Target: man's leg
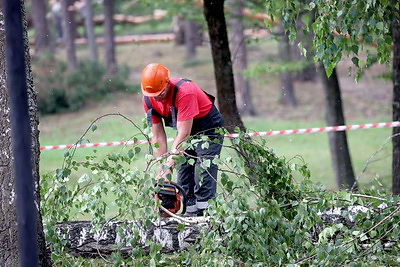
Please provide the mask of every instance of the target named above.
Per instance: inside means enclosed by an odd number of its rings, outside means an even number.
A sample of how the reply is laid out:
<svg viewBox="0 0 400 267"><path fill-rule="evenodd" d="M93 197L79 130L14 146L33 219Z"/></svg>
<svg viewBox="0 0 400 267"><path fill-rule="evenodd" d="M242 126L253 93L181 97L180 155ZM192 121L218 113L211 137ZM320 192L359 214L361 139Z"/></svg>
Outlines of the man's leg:
<svg viewBox="0 0 400 267"><path fill-rule="evenodd" d="M196 153L198 157L196 164L196 167L194 175L195 184L196 184L194 192L196 197L197 203L197 208L199 211L199 213L208 208L208 200L215 198L216 193L217 183L218 166L212 163L213 159L220 154L222 148L223 136L221 136L214 139L218 140L218 142L209 141L209 145L207 149L202 149L201 143L196 150ZM201 162L206 160L210 160L210 168L202 168Z"/></svg>
<svg viewBox="0 0 400 267"><path fill-rule="evenodd" d="M177 182L180 186L181 185L187 196L187 203L186 212L191 213L196 213L197 211L196 202L196 198L194 192L195 183L194 178L194 174L195 166L193 165L188 164L187 161L191 158L188 156L186 156L186 162L182 164L179 165L179 167L177 177ZM186 151L186 153L193 154L193 151Z"/></svg>

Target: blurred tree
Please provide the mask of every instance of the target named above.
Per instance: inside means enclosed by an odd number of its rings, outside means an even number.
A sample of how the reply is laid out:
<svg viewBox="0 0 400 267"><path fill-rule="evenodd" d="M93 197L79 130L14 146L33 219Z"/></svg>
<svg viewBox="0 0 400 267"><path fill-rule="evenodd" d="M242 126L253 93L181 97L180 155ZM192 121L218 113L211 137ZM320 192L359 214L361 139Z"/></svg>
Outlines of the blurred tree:
<svg viewBox="0 0 400 267"><path fill-rule="evenodd" d="M46 15L48 10L46 4L44 0L32 0L32 17L34 29L34 36L35 43L34 48L35 46L34 54L39 55L43 51L51 49L50 37Z"/></svg>
<svg viewBox="0 0 400 267"><path fill-rule="evenodd" d="M18 252L16 208L16 199L14 187L13 159L12 155L10 106L8 93L5 48L6 50L3 10L3 1L0 1L0 103L0 128L2 132L0 136L0 182L1 186L0 195L1 206L0 213L0 249L0 266L18 266L19 257ZM40 153L37 104L36 93L34 86L32 70L30 66L29 39L28 41L26 16L23 1L21 0L21 7L23 16L24 30L24 40L26 68L27 87L30 123L31 129L31 142L33 177L35 182L34 193L35 203L37 208L36 215L37 236L39 257L39 266L51 266L50 256L47 251L46 246L41 218L40 208L39 173L39 163Z"/></svg>
<svg viewBox="0 0 400 267"><path fill-rule="evenodd" d="M94 29L93 16L93 12L92 1L90 0L82 0L85 1L84 8L85 15L84 26L86 30L88 44L90 55L90 59L95 62L99 61L98 60L98 52L95 38Z"/></svg>
<svg viewBox="0 0 400 267"><path fill-rule="evenodd" d="M233 53L232 61L233 63L234 76L235 86L236 100L238 108L240 114L244 116L252 116L256 114L254 107L251 95L250 84L249 80L245 77L244 77L243 73L247 68L247 41L246 37L244 33L243 14L244 2L243 0L232 0L230 3L232 7L231 10L232 16L230 20L232 31L232 38L231 45Z"/></svg>
<svg viewBox="0 0 400 267"><path fill-rule="evenodd" d="M217 91L218 101L218 106L225 120L225 126L229 132L233 132L236 126L243 130L245 129L237 108L235 94L235 89L232 64L226 25L224 9L224 1L204 0L204 15L207 22L212 54Z"/></svg>
<svg viewBox="0 0 400 267"><path fill-rule="evenodd" d="M292 71L287 67L292 61L291 55L292 51L288 35L285 31L282 23L280 23L278 27L279 29L278 36L279 34L279 40L278 47L279 55L282 61L284 68L280 72L280 86L281 86L280 90L281 94L279 102L285 106L293 107L297 107L297 101L295 96Z"/></svg>
<svg viewBox="0 0 400 267"><path fill-rule="evenodd" d="M75 49L75 31L76 31L74 19L74 13L73 4L73 0L61 0L61 6L62 22L64 38L64 42L66 50L67 60L69 70L70 69L76 69L78 65L77 60Z"/></svg>
<svg viewBox="0 0 400 267"><path fill-rule="evenodd" d="M114 11L114 5L112 0L104 0L103 4L104 6L104 14L105 18L104 23L104 37L105 41L104 45L105 55L105 59L107 71L108 74L111 75L115 74L117 71L117 67L115 51L114 34L114 23L113 19Z"/></svg>

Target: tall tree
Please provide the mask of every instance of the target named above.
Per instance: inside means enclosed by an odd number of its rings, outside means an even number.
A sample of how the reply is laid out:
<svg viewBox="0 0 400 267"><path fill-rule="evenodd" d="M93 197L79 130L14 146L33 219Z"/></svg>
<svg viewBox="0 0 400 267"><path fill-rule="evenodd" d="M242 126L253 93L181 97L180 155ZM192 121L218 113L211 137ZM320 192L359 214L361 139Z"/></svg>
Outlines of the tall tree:
<svg viewBox="0 0 400 267"><path fill-rule="evenodd" d="M85 7L84 13L85 11L84 28L85 26L87 36L90 58L92 61L97 62L98 60L98 52L95 37L94 31L93 14L92 1L90 0L84 0L85 2L84 9Z"/></svg>
<svg viewBox="0 0 400 267"><path fill-rule="evenodd" d="M75 32L76 28L74 27L75 23L74 16L74 11L70 8L73 6L71 0L61 0L61 6L62 22L64 38L64 42L66 50L68 69L76 69L78 65L75 49Z"/></svg>
<svg viewBox="0 0 400 267"><path fill-rule="evenodd" d="M2 1L0 1L0 100L0 128L2 132L0 139L0 145L1 149L0 158L0 198L2 205L0 212L0 251L0 264L3 266L17 266L19 260L17 243L16 206L15 200L13 163L11 139L10 107L7 84L7 79L5 55L5 33ZM26 75L27 83L30 124L32 145L31 149L32 153L32 171L35 183L34 196L37 209L36 214L37 235L39 255L39 266L51 266L51 262L46 247L41 219L40 208L39 179L39 144L38 117L36 93L34 87L32 71L30 64L29 42L27 32L27 25L23 2L24 1L20 1L24 20L24 40L26 68Z"/></svg>
<svg viewBox="0 0 400 267"><path fill-rule="evenodd" d="M279 46L279 55L285 67L281 70L280 75L280 87L281 85L280 92L281 92L280 103L286 106L293 107L297 107L297 101L295 95L293 81L293 76L291 70L287 66L292 63L291 52L291 46L289 41L289 37L286 31L285 31L282 23L280 23L278 27L279 29L279 36L280 40L278 44Z"/></svg>
<svg viewBox="0 0 400 267"><path fill-rule="evenodd" d="M217 1L209 0L204 0L204 15L207 22L209 35L211 44L211 48L215 75L219 108L225 120L225 126L230 132L234 131L235 127L238 127L243 130L245 129L237 108L235 94L235 90L231 56L228 39L224 10L224 0Z"/></svg>
<svg viewBox="0 0 400 267"><path fill-rule="evenodd" d="M311 10L315 20L312 27L314 34L313 47L315 51L315 60L323 63L328 77L332 74L337 64L341 60L343 55L350 56L356 69L355 80L357 81L361 78L363 70L375 62L375 57L379 58L378 62L386 64L391 63L391 50L397 51L399 43L396 39L396 29L399 19L399 2L382 0L372 1L345 1L329 2L322 0L315 0L310 3L302 0L295 0L290 2L274 1L268 2L267 9L269 14L283 14L282 19L286 29L290 30L290 38L293 42L297 33L296 23L300 10ZM393 160L392 164L393 178L393 193L400 194L400 141L394 136L393 141ZM398 59L393 59L393 121L400 120L400 95L399 91L400 77L396 72L399 67ZM302 31L309 31L310 29L306 24ZM399 133L399 129L393 128L393 134ZM398 53L394 52L392 57L399 57ZM366 58L361 52L365 50ZM373 51L372 47L376 47L376 51ZM366 45L371 47L366 49Z"/></svg>
<svg viewBox="0 0 400 267"><path fill-rule="evenodd" d="M195 58L196 54L196 46L200 45L202 41L201 26L197 25L195 21L191 19L189 19L183 21L184 35L186 51L186 59L190 60L191 59Z"/></svg>
<svg viewBox="0 0 400 267"><path fill-rule="evenodd" d="M32 16L34 29L35 51L34 49L35 55L45 50L49 50L51 48L48 25L46 17L47 10L46 4L44 0L32 0Z"/></svg>
<svg viewBox="0 0 400 267"><path fill-rule="evenodd" d="M105 51L105 57L107 72L110 75L114 75L117 71L117 67L115 51L114 34L114 22L113 18L114 12L114 8L113 1L111 0L104 0L103 5L104 3L104 13L105 17L104 24L104 31L105 45L104 43Z"/></svg>
<svg viewBox="0 0 400 267"><path fill-rule="evenodd" d="M231 17L230 22L232 29L232 39L231 43L233 54L232 62L233 62L234 77L236 97L237 106L240 114L244 116L252 116L256 114L251 95L250 84L249 80L242 74L247 68L247 41L246 37L244 33L243 16L244 2L243 0L231 0L232 10L232 19Z"/></svg>
<svg viewBox="0 0 400 267"><path fill-rule="evenodd" d="M393 9L393 13L394 13L392 25L393 43L393 80L393 121L400 121L400 11L397 5L397 9ZM393 186L393 194L400 194L400 135L400 128L393 128L393 135L395 136L393 139L393 152L392 171L393 175L392 180Z"/></svg>
<svg viewBox="0 0 400 267"><path fill-rule="evenodd" d="M338 188L342 189L346 188L357 189L357 183L356 183L347 142L347 134L344 130L339 132L330 132L328 133L332 164L334 173ZM336 69L333 70L332 75L328 77L325 70L322 65L322 70L321 74L325 95L325 101L326 111L325 116L327 125L332 126L345 125L345 121L343 109L339 82Z"/></svg>
<svg viewBox="0 0 400 267"><path fill-rule="evenodd" d="M0 89L0 128L2 133L0 137L1 138L0 147L0 184L1 182L0 199L2 204L0 220L0 229L7 229L7 231L0 231L0 264L4 266L18 266L18 252L15 197L13 195L14 190L13 167L12 156L10 114L9 103L7 89L5 53L5 34L2 1L0 1L0 59Z"/></svg>

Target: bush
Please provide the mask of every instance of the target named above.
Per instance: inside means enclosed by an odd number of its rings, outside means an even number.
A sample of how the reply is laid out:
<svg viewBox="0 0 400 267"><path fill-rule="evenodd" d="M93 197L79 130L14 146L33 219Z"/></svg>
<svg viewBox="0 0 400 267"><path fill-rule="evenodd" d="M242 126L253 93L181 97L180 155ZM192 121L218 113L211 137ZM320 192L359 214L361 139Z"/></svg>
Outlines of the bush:
<svg viewBox="0 0 400 267"><path fill-rule="evenodd" d="M120 91L131 92L135 91L133 87L127 84L129 70L127 66L120 67L119 71L111 77L106 74L106 68L98 63L86 60L79 62L79 67L75 70L68 70L65 62L58 61L51 57L45 57L32 64L35 77L36 89L38 92L38 107L40 114L45 114L60 113L68 111L74 111L83 107L88 101L101 99L110 93Z"/></svg>

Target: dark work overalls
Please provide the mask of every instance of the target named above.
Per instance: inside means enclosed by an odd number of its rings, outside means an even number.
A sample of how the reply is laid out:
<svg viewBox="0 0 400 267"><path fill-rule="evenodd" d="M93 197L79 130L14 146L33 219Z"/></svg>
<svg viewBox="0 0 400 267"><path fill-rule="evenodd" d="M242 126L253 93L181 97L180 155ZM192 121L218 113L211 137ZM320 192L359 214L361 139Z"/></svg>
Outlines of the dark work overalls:
<svg viewBox="0 0 400 267"><path fill-rule="evenodd" d="M215 132L215 128L223 127L224 123L222 116L215 106L214 103L215 98L205 92L208 97L212 100L213 104L209 113L203 117L199 118L193 120L193 124L191 132L191 136L201 135L207 135L210 140L207 147L202 148L203 141L199 143L192 149L188 149L184 152L191 156L185 156L187 161L179 166L177 178L178 182L184 189L188 197L187 207L186 212L193 213L206 209L208 205L207 201L214 198L216 193L216 185L218 166L212 163L214 157L219 155L221 151L223 140L223 135ZM147 119L149 126L152 126L152 115L163 118L165 125L176 129L177 115L177 111L175 105L175 100L178 89L183 82L192 82L187 79L182 79L174 86L174 94L172 99L171 112L172 116L167 118L160 115L157 111L153 109L148 97L145 96L145 101L148 108ZM201 167L201 160L209 159L211 163L210 167L205 169ZM192 157L197 162L193 165L186 163Z"/></svg>

